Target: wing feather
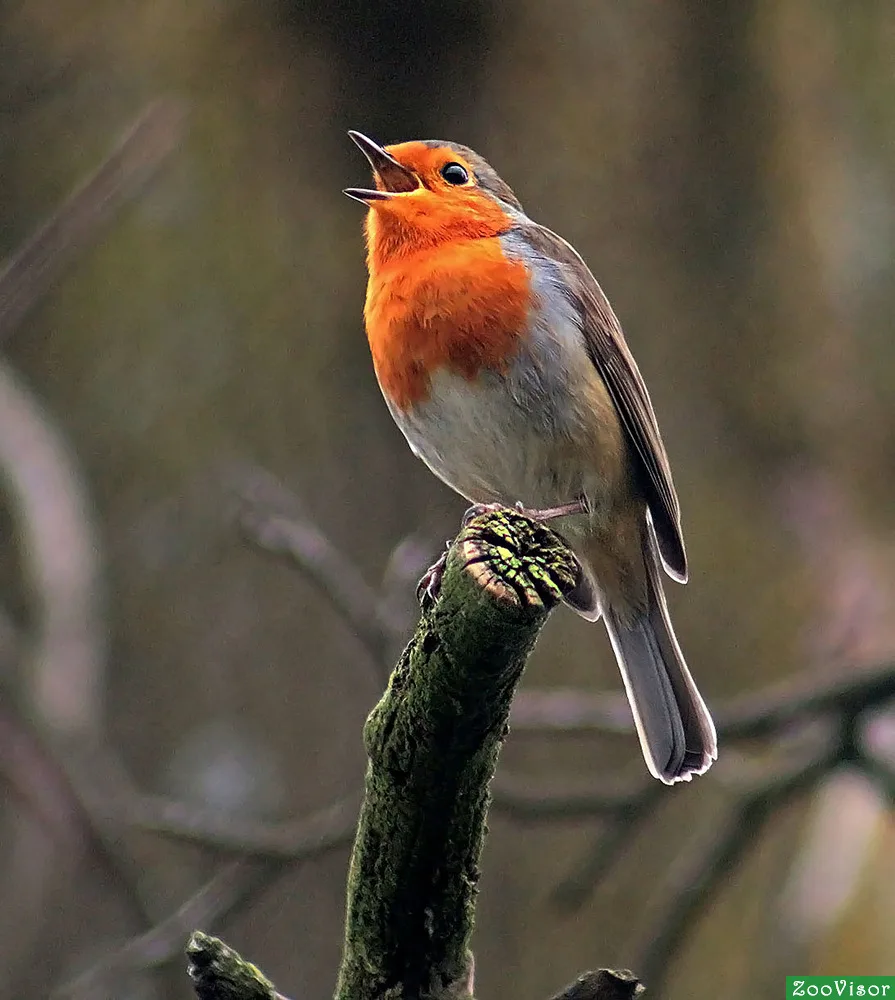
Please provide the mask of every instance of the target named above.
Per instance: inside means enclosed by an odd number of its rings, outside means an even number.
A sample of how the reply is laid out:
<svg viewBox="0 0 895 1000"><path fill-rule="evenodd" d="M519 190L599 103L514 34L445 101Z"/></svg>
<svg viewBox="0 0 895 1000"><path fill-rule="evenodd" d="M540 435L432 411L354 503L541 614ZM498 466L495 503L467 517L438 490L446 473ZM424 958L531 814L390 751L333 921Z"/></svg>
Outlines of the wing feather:
<svg viewBox="0 0 895 1000"><path fill-rule="evenodd" d="M668 459L648 391L624 336L618 320L597 281L577 252L562 238L543 227L531 223L518 226L517 232L547 263L554 262L559 268L571 301L580 314L587 350L594 365L602 377L617 409L639 467L641 484L646 498L652 526L665 569L675 579L686 583L688 570L680 520L680 508Z"/></svg>

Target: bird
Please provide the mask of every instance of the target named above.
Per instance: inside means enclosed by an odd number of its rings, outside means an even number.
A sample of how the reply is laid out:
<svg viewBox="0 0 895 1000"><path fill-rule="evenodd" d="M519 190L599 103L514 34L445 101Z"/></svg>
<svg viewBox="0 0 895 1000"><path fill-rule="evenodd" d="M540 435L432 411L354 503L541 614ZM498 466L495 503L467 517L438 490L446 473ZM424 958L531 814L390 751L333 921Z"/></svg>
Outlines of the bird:
<svg viewBox="0 0 895 1000"><path fill-rule="evenodd" d="M569 243L528 217L513 190L483 158L466 146L442 140L416 140L383 146L353 129L349 134L373 168L374 187L346 189L344 193L367 207L364 225L368 274L364 320L375 373L388 409L415 454L447 485L475 505L517 505L552 518L580 562L579 580L564 600L584 619L604 621L629 700L646 765L653 776L669 785L706 772L718 755L713 720L687 666L671 624L660 570L682 584L688 576L679 502L651 399L615 314L592 272Z"/></svg>

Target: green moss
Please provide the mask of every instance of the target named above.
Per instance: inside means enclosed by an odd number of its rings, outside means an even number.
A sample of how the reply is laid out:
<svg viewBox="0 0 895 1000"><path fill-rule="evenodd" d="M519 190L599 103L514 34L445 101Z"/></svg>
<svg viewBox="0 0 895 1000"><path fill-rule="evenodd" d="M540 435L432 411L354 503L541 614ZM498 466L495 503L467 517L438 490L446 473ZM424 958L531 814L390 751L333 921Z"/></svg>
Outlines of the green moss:
<svg viewBox="0 0 895 1000"><path fill-rule="evenodd" d="M196 931L191 935L187 948L187 955L190 961L189 972L194 984L195 991L200 1000L273 1000L277 996L274 986L260 971L257 967L246 961L235 951L217 938Z"/></svg>

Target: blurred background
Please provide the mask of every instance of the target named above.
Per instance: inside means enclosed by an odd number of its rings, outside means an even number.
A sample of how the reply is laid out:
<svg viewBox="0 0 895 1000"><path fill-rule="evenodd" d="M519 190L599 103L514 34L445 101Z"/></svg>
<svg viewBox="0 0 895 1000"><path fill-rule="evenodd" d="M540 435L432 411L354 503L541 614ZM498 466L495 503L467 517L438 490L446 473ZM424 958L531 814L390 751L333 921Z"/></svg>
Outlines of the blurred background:
<svg viewBox="0 0 895 1000"><path fill-rule="evenodd" d="M885 664L895 645L895 340L895 6L880 0L615 0L231 2L0 2L0 255L10 259L104 161L152 101L167 101L148 147L87 212L68 255L17 258L0 295L0 693L0 996L48 995L169 916L239 853L161 835L138 817L116 825L107 791L119 778L152 799L210 810L215 819L278 823L320 810L358 787L364 767L360 728L382 687L356 634L313 580L248 543L234 521L233 483L271 475L295 496L294 507L350 559L372 589L387 575L404 624L412 625L413 577L455 532L464 506L411 455L380 399L364 337L362 211L340 189L368 182L367 166L344 132L353 127L383 142L442 136L475 147L508 179L530 214L570 240L590 263L619 315L653 396L681 495L692 581L667 588L680 640L710 707L802 672ZM684 932L662 970L668 999L778 997L787 973L895 973L895 832L882 788L851 768L836 768L744 833L746 845L696 912L680 911ZM495 810L484 860L476 939L478 995L545 998L586 967L636 965L650 914L682 871L675 866L697 827L708 838L728 793L720 776L670 790L599 881L591 875L605 816L528 819ZM331 993L340 953L348 846L299 863L269 863L235 905L191 923L223 935L293 997ZM643 771L634 736L517 734L509 739L502 765L521 781L596 787L610 770ZM531 660L526 687L619 693L619 680L604 633L559 610ZM155 998L191 995L178 949L127 965L95 996ZM67 747L113 747L119 776L78 785ZM729 749L731 764L754 749Z"/></svg>

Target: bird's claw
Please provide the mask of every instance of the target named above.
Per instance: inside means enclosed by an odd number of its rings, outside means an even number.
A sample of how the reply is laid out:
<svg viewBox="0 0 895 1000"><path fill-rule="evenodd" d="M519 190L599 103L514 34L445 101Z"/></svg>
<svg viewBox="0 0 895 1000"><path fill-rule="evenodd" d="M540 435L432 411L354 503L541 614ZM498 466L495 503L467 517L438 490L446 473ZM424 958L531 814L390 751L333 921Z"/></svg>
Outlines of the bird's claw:
<svg viewBox="0 0 895 1000"><path fill-rule="evenodd" d="M461 521L461 529L467 527L470 522L475 518L486 513L492 513L504 509L500 504L493 503L483 504L474 504L465 511Z"/></svg>
<svg viewBox="0 0 895 1000"><path fill-rule="evenodd" d="M568 503L542 509L526 507L521 501L517 501L513 504L512 509L536 521L544 522L557 518L582 514L587 514L589 510L586 499L582 497ZM502 504L476 504L467 509L462 519L462 527L466 527L472 519L482 514L506 509Z"/></svg>
<svg viewBox="0 0 895 1000"><path fill-rule="evenodd" d="M417 600L424 609L434 603L439 595L446 565L447 557L451 541L448 540L444 551L437 561L428 568L417 584L416 592Z"/></svg>
<svg viewBox="0 0 895 1000"><path fill-rule="evenodd" d="M424 608L433 604L439 595L446 564L448 550L452 542L448 539L444 552L434 564L430 566L418 582L416 593L420 605ZM589 512L585 498L580 498L571 503L544 509L533 509L525 507L521 501L515 501L512 509L537 521L543 522L556 518ZM469 525L472 520L481 515L507 509L499 503L478 503L472 505L465 511L461 523L461 530Z"/></svg>

